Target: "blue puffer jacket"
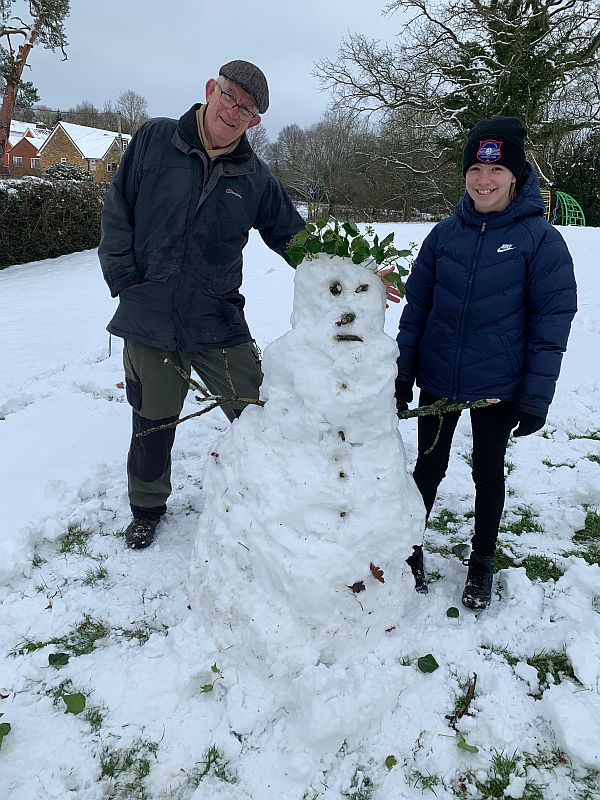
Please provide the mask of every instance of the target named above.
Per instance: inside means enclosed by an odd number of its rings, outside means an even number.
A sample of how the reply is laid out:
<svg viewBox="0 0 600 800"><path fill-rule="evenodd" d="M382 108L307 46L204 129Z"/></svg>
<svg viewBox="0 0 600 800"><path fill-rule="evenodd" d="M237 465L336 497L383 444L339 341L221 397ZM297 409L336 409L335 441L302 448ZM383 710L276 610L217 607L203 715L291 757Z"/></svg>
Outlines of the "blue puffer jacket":
<svg viewBox="0 0 600 800"><path fill-rule="evenodd" d="M425 239L406 284L406 305L400 319L398 377L412 385L416 378L417 385L436 396L465 401L487 398L517 401L518 409L544 417L551 403L576 306L576 288L572 260L561 234L543 217L544 207L536 174L528 164L525 185L503 212L486 214L478 213L466 191L451 217L437 224Z"/></svg>
<svg viewBox="0 0 600 800"><path fill-rule="evenodd" d="M98 251L103 273L113 297L119 295L119 307L107 328L112 334L157 348L187 352L233 346L251 339L243 311L245 300L239 290L242 283L242 253L251 228L257 228L266 244L290 263L285 253L287 242L305 225L279 181L252 150L244 134L234 152L210 160L197 133L197 104L178 120L153 119L141 127L131 141L107 195L102 214L102 237Z"/></svg>

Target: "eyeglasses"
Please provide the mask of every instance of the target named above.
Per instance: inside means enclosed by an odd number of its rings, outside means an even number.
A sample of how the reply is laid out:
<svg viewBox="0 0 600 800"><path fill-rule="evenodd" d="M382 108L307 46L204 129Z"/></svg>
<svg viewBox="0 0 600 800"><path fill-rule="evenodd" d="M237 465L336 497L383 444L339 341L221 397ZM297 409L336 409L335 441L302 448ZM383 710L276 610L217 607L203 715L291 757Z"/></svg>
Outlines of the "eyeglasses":
<svg viewBox="0 0 600 800"><path fill-rule="evenodd" d="M220 101L225 108L230 109L237 107L240 119L244 121L250 121L257 115L256 111L250 109L246 106L239 104L233 94L222 89L222 88L218 82L216 84L221 94Z"/></svg>

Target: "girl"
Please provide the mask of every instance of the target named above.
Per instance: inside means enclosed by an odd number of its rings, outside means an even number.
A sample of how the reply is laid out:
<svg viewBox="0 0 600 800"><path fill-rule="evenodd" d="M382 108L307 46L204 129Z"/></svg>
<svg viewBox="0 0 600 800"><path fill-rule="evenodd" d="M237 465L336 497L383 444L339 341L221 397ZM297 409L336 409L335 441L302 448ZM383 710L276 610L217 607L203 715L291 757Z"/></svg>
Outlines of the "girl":
<svg viewBox="0 0 600 800"><path fill-rule="evenodd" d="M545 422L576 307L576 288L571 257L560 233L546 220L537 176L525 157L526 128L518 118L500 116L476 123L462 152L466 189L452 216L436 225L425 240L406 284L406 305L401 317L398 337L399 351L396 396L399 413L407 409L415 380L420 389L419 407L443 398L456 402L492 398L502 401L492 406L470 410L473 441L473 478L475 485L475 515L472 548L462 603L476 610L486 609L491 600L493 560L505 496L504 457L509 436L525 436L540 430ZM429 517L439 485L447 469L452 438L460 412L444 414L439 440L428 453L440 427L437 415L418 418L418 457L413 475Z"/></svg>

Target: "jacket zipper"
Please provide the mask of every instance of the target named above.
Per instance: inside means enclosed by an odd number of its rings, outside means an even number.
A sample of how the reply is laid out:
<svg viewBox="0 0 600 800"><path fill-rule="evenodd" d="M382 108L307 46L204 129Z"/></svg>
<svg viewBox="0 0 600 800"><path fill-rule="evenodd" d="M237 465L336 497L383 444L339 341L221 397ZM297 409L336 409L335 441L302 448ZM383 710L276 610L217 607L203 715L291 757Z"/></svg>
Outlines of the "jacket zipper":
<svg viewBox="0 0 600 800"><path fill-rule="evenodd" d="M475 252L471 265L467 286L467 290L461 313L461 318L459 332L459 340L455 358L454 371L454 377L452 399L458 400L459 378L459 365L462 352L464 331L466 323L466 313L471 297L475 270L482 241L482 237L485 232L487 225L487 218L482 223L478 236Z"/></svg>

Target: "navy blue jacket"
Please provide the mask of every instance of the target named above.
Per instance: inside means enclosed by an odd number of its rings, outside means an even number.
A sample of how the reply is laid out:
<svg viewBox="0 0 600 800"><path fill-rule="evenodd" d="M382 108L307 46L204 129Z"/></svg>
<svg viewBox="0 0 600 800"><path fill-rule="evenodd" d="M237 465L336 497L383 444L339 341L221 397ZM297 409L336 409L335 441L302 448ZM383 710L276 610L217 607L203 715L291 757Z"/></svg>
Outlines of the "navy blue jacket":
<svg viewBox="0 0 600 800"><path fill-rule="evenodd" d="M196 113L198 106L194 106L178 121L162 118L152 120L140 128L130 143L108 193L102 213L102 236L98 254L104 275L113 297L119 295L119 306L107 329L113 334L157 348L187 352L237 345L251 339L243 311L245 301L239 290L242 283L242 253L251 228L257 228L266 244L285 258L286 242L305 225L277 178L253 152L244 134L233 153L210 160L198 135Z"/></svg>
<svg viewBox="0 0 600 800"><path fill-rule="evenodd" d="M477 212L469 195L465 192L451 217L437 224L425 239L406 284L406 305L400 319L398 377L437 396L463 401L490 398L516 401L519 410L545 417L551 403L576 306L576 288L572 260L561 234L544 218L544 207L536 174L529 164L523 188L503 212L484 214Z"/></svg>

